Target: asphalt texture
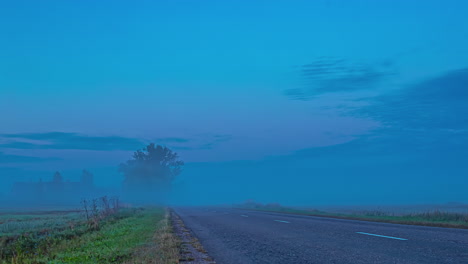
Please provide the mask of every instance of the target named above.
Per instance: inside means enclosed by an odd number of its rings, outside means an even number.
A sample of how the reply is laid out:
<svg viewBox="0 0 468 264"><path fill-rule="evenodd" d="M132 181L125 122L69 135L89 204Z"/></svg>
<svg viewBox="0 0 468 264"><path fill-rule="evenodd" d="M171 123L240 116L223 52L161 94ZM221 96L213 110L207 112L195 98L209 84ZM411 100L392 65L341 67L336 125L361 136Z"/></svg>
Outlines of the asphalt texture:
<svg viewBox="0 0 468 264"><path fill-rule="evenodd" d="M468 230L393 224L296 215L255 211L227 208L208 208L189 207L174 209L194 235L198 238L211 257L219 264L280 263L284 264L295 263L452 263L468 263Z"/></svg>

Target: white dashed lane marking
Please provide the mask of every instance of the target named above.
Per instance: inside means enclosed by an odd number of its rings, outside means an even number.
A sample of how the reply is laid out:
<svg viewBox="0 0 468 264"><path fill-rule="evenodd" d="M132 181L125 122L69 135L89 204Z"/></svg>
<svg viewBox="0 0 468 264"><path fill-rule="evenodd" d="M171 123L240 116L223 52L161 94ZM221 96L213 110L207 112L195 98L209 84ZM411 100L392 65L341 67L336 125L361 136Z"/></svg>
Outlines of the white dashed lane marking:
<svg viewBox="0 0 468 264"><path fill-rule="evenodd" d="M402 238L387 236L381 235L368 233L362 232L357 232L355 233L366 235L380 237L392 239L401 240L409 240L407 239Z"/></svg>
<svg viewBox="0 0 468 264"><path fill-rule="evenodd" d="M285 223L289 224L291 222L279 220L273 220L277 222Z"/></svg>

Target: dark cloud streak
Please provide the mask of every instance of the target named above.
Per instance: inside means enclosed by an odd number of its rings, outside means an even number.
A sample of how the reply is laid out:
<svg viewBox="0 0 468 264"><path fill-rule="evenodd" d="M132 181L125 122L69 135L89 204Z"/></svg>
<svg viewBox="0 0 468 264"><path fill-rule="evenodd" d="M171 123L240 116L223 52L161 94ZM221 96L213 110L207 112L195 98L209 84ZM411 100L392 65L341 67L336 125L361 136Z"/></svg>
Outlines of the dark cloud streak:
<svg viewBox="0 0 468 264"><path fill-rule="evenodd" d="M0 152L0 164L4 164L21 163L41 162L45 161L49 161L60 160L57 158L44 158L29 156L12 155L6 154Z"/></svg>
<svg viewBox="0 0 468 264"><path fill-rule="evenodd" d="M138 148L142 145L145 145L143 141L138 139L115 136L89 136L76 133L52 132L47 133L29 133L7 134L0 135L0 137L15 140L12 142L0 144L1 148L32 149L71 149L94 150L133 150ZM42 141L40 142L29 142L31 141Z"/></svg>
<svg viewBox="0 0 468 264"><path fill-rule="evenodd" d="M54 149L63 150L68 149L83 150L111 151L116 150L133 151L141 148L150 142L154 142L157 144L167 145L172 148L179 150L211 149L215 145L232 139L230 135L213 135L207 136L197 139L191 139L176 137L156 138L152 140L114 136L91 136L74 133L52 132L46 133L28 133L6 134L0 134L0 140L3 139L3 143L0 143L0 149L19 149L23 150L44 149Z"/></svg>
<svg viewBox="0 0 468 264"><path fill-rule="evenodd" d="M377 121L382 125L364 135L358 136L355 140L338 145L300 150L288 158L295 160L302 159L323 159L331 162L337 160L354 164L364 164L361 166L370 166L368 162L384 162L388 160L398 161L409 164L409 160L422 160L429 161L433 163L424 165L431 168L439 168L447 165L462 167L468 154L468 68L447 72L440 75L380 96L369 98L359 99L367 102L367 106L343 108L343 113L357 118L369 118ZM374 166L380 166L380 163L375 163Z"/></svg>
<svg viewBox="0 0 468 264"><path fill-rule="evenodd" d="M342 92L351 92L375 88L379 86L383 80L393 74L393 71L389 69L391 63L361 64L354 64L342 59L324 58L320 58L309 64L302 65L299 70L303 81L303 87L287 89L284 94L290 98L296 100L309 100L318 95L329 93Z"/></svg>
<svg viewBox="0 0 468 264"><path fill-rule="evenodd" d="M369 106L351 111L351 114L357 117L365 117L377 120L385 125L408 130L434 130L457 131L468 130L468 68L449 72L437 77L429 79L397 91L377 97L367 99Z"/></svg>
<svg viewBox="0 0 468 264"><path fill-rule="evenodd" d="M0 138L7 139L7 143L1 143L0 148L27 149L68 149L91 150L111 151L112 150L135 150L143 146L148 143L147 140L116 136L90 136L77 133L53 132L46 133L28 133L6 134L0 135ZM189 139L173 137L166 138L158 138L153 141L160 144L181 143L186 143L190 141Z"/></svg>

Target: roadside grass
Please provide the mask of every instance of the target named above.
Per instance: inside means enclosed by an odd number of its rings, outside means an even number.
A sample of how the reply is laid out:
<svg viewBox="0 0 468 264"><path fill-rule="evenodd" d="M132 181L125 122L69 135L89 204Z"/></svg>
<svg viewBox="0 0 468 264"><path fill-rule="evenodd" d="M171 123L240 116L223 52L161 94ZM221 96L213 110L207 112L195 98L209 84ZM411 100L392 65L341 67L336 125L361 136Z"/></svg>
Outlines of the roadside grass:
<svg viewBox="0 0 468 264"><path fill-rule="evenodd" d="M156 207L152 208L124 208L100 221L99 228L90 227L83 215L75 212L60 212L52 214L48 213L21 214L17 215L11 214L0 215L0 263L129 263L159 263L163 264L178 263L179 257L179 242L173 234L169 221L169 213L163 208Z"/></svg>
<svg viewBox="0 0 468 264"><path fill-rule="evenodd" d="M131 259L125 262L127 264L141 263L156 264L161 264L178 263L181 258L180 250L181 246L181 242L174 232L170 217L170 213L167 208L164 213L164 217L158 222L155 232L153 232L152 237L143 245L135 251Z"/></svg>
<svg viewBox="0 0 468 264"><path fill-rule="evenodd" d="M333 213L311 209L306 209L286 207L276 204L269 204L265 205L257 203L249 203L247 204L236 206L236 208L272 212L277 212L293 214L335 218L340 219L346 219L367 221L393 223L400 224L415 225L439 227L458 228L468 229L468 213L464 213L446 212L437 210L419 213L409 213L399 215L378 210L362 211L358 211L351 213Z"/></svg>

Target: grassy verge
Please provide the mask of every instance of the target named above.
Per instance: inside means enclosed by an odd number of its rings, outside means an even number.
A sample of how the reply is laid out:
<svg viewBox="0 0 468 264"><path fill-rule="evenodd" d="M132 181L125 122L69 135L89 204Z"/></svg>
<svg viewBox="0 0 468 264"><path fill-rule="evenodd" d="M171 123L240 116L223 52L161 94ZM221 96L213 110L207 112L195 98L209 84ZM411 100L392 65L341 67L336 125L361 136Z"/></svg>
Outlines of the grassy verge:
<svg viewBox="0 0 468 264"><path fill-rule="evenodd" d="M179 258L178 241L173 235L169 222L169 216L164 208L146 208L144 209L123 209L119 212L102 220L98 228L90 228L86 221L77 215L61 214L56 214L42 218L42 214L34 214L34 218L13 215L3 216L3 221L0 225L0 263L148 263L178 263ZM1 232L2 229L9 232Z"/></svg>
<svg viewBox="0 0 468 264"><path fill-rule="evenodd" d="M163 264L178 263L181 258L180 252L181 242L174 232L172 227L169 210L166 209L164 213L164 218L159 221L155 230L152 235L151 239L147 241L144 245L138 248L133 254L131 259L125 262L128 264L140 263L157 264Z"/></svg>
<svg viewBox="0 0 468 264"><path fill-rule="evenodd" d="M468 213L461 213L443 212L438 210L421 213L416 213L397 215L377 210L367 211L360 211L353 213L346 214L336 213L331 213L323 211L294 208L286 207L278 205L273 206L257 204L253 205L249 204L250 205L242 205L236 206L237 208L244 209L273 212L278 212L292 214L315 216L342 219L346 219L367 221L391 223L412 225L431 226L436 227L459 228L468 229Z"/></svg>

